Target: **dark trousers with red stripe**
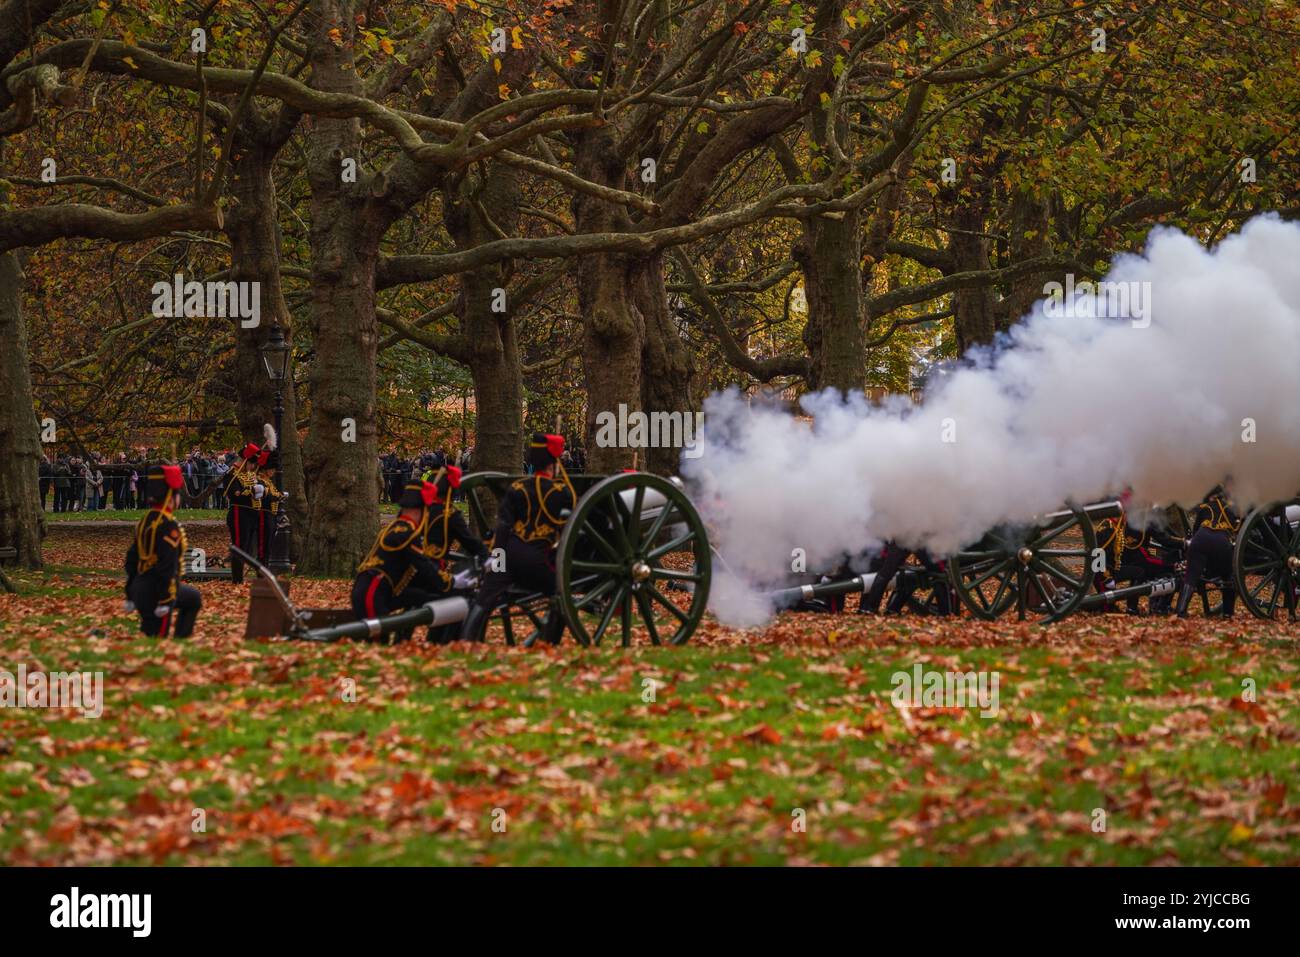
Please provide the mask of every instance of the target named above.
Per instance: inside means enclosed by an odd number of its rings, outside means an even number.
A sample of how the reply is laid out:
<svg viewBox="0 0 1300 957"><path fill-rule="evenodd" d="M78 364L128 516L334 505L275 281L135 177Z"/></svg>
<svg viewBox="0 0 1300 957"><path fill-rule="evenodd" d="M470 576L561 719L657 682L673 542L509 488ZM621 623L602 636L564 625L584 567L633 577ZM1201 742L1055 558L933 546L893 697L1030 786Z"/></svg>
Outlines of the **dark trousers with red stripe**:
<svg viewBox="0 0 1300 957"><path fill-rule="evenodd" d="M359 620L381 618L400 611L416 607L437 598L438 594L409 585L398 595L393 595L392 587L387 578L376 570L368 570L358 575L351 593L352 612Z"/></svg>
<svg viewBox="0 0 1300 957"><path fill-rule="evenodd" d="M145 580L139 580L132 589L131 598L141 619L141 632L147 636L187 638L192 634L202 602L200 592L192 586L178 585L175 598L169 605L168 613L160 618L153 613L160 603L161 597L159 590Z"/></svg>
<svg viewBox="0 0 1300 957"><path fill-rule="evenodd" d="M262 559L259 510L233 505L227 509L226 522L231 544ZM243 584L245 561L232 551L229 556L232 580L236 584Z"/></svg>

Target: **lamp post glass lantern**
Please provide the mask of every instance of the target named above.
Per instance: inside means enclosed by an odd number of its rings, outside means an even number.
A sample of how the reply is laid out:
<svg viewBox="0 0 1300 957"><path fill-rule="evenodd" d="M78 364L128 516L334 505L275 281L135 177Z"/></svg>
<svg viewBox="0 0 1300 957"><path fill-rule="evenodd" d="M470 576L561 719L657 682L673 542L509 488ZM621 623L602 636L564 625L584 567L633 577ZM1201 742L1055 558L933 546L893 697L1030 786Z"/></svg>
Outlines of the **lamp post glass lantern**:
<svg viewBox="0 0 1300 957"><path fill-rule="evenodd" d="M274 421L277 440L274 455L274 479L277 489L284 493L282 462L283 430L283 385L288 376L291 349L284 336L282 328L276 323L260 350L263 363L269 378L275 387ZM273 574L280 575L290 570L290 539L291 533L287 507L282 500L272 538L269 566Z"/></svg>

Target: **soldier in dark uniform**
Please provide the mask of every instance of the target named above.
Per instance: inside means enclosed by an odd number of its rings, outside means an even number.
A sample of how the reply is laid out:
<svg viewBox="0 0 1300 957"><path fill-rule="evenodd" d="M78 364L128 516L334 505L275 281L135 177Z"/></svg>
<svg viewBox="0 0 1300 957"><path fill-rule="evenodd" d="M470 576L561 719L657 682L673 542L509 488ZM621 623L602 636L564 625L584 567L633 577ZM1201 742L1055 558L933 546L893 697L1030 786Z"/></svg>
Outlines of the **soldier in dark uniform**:
<svg viewBox="0 0 1300 957"><path fill-rule="evenodd" d="M134 540L126 555L126 608L139 612L142 633L152 636L186 638L191 635L201 604L201 596L197 589L179 583L187 542L183 528L171 515L183 482L180 467L173 465L150 467L145 484L145 496L149 509L136 527Z"/></svg>
<svg viewBox="0 0 1300 957"><path fill-rule="evenodd" d="M471 588L476 575L473 570L468 569L456 574L451 573L447 556L453 543L459 543L462 550L472 557L477 568L481 568L488 556L487 546L472 533L462 513L453 504L454 492L460 487L462 472L457 466L447 465L434 478L435 499L429 507L424 552L435 564L438 573L432 589L436 597ZM461 628L458 624L430 628L428 638L430 642L445 643L458 636Z"/></svg>
<svg viewBox="0 0 1300 957"><path fill-rule="evenodd" d="M1122 508L1120 516L1102 520L1094 525L1097 546L1102 549L1105 563L1105 571L1097 574L1098 591L1108 590L1120 582L1134 585L1169 577L1174 574L1176 563L1166 556L1177 551L1180 547L1157 529L1138 528L1129 522L1126 508ZM1157 614L1167 614L1171 603L1169 595L1149 599L1150 612ZM1125 600L1128 614L1139 615L1139 597L1133 596ZM1127 504L1127 495L1122 501Z"/></svg>
<svg viewBox="0 0 1300 957"><path fill-rule="evenodd" d="M269 425L265 427L268 449L249 441L240 452L238 464L196 495L184 497L188 505L196 506L211 494L218 493L227 503L226 523L231 545L266 562L269 532L274 525L263 516L261 509L270 486L274 510L278 510L281 494L265 479L258 475L259 468L266 465L275 444L274 431ZM232 584L243 584L245 561L232 550L229 555Z"/></svg>
<svg viewBox="0 0 1300 957"><path fill-rule="evenodd" d="M1233 541L1241 522L1224 487L1217 485L1193 511L1192 520L1193 533L1186 548L1186 571L1176 610L1177 617L1187 617L1187 609L1192 596L1197 592L1206 573L1225 581L1222 612L1224 617L1231 617L1235 609L1236 590L1233 581Z"/></svg>
<svg viewBox="0 0 1300 957"><path fill-rule="evenodd" d="M250 554L256 553L258 518L253 488L259 458L263 457L263 449L249 441L241 451L239 463L224 476L221 491L227 503L226 523L231 544ZM243 584L245 560L232 551L229 558L233 584Z"/></svg>
<svg viewBox="0 0 1300 957"><path fill-rule="evenodd" d="M461 637L476 641L482 641L488 617L501 602L511 585L553 596L556 590L554 555L561 531L577 500L573 487L559 462L564 450L564 438L559 435L535 433L527 450L527 464L532 473L514 482L501 500L491 546L504 559L504 569L489 569L462 628ZM553 601L543 639L558 645L563 631L563 621Z"/></svg>
<svg viewBox="0 0 1300 957"><path fill-rule="evenodd" d="M418 606L438 597L442 578L439 568L424 550L430 508L437 496L436 485L418 480L405 485L398 503L401 512L379 534L367 557L360 563L351 596L352 612L361 620L382 618L395 612ZM402 640L409 635L395 636L394 640Z"/></svg>
<svg viewBox="0 0 1300 957"><path fill-rule="evenodd" d="M863 593L859 601L858 614L878 614L887 586L896 577L910 555L915 554L927 572L937 577L943 573L943 566L932 559L927 551L921 550L914 553L894 542L885 542L880 553L868 566L868 571L876 574L870 589ZM907 575L899 580L887 609L890 614L901 614L906 610L919 585L915 575ZM950 594L948 588L942 586L934 596L935 612L941 615L951 614Z"/></svg>
<svg viewBox="0 0 1300 957"><path fill-rule="evenodd" d="M269 562L271 542L284 495L272 481L271 470L267 468L271 452L276 448L273 440L261 449L251 472L252 482L251 490L254 513L252 524L255 530L256 552L259 561L264 565ZM275 432L269 431L268 436L273 437Z"/></svg>

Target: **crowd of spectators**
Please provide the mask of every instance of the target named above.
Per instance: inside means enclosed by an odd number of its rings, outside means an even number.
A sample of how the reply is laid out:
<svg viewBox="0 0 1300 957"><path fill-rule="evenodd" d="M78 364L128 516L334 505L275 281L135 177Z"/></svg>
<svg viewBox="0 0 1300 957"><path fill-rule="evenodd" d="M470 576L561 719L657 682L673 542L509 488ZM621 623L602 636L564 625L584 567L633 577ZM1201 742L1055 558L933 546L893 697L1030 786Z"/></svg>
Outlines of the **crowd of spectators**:
<svg viewBox="0 0 1300 957"><path fill-rule="evenodd" d="M92 451L83 456L64 454L42 459L39 468L39 490L42 508L56 512L85 512L109 509L122 510L142 507L143 484L148 465L163 460L157 449L139 449L111 457ZM233 467L236 462L235 452L205 452L195 449L180 462L188 496L198 496ZM219 492L211 492L193 507L222 509L227 506Z"/></svg>
<svg viewBox="0 0 1300 957"><path fill-rule="evenodd" d="M457 465L466 475L475 470L473 446L456 451L449 451L443 448L422 452L411 457L405 457L394 451L379 457L379 467L383 499L390 503L396 503L404 486L412 480L431 479L443 465ZM586 460L581 446L575 446L564 452L561 461L566 470L573 473L585 472ZM520 469L526 473L531 470L526 462L521 460ZM457 492L454 497L458 501L462 496Z"/></svg>
<svg viewBox="0 0 1300 957"><path fill-rule="evenodd" d="M141 508L144 477L148 466L164 459L158 449L137 449L132 452L108 456L92 451L84 455L62 454L43 458L39 467L39 488L42 508L56 512L84 512L111 509L119 510ZM450 452L443 447L407 458L394 451L379 457L379 467L383 499L396 504L404 485L414 479L431 478L445 464L458 465L466 475L474 470L474 451L471 447ZM195 449L180 462L188 496L192 498L221 485L220 479L238 463L235 451L207 452ZM565 451L562 462L567 471L577 473L585 471L585 456L580 446ZM192 507L224 509L227 505L219 491L210 491ZM521 471L528 471L527 462L521 462Z"/></svg>

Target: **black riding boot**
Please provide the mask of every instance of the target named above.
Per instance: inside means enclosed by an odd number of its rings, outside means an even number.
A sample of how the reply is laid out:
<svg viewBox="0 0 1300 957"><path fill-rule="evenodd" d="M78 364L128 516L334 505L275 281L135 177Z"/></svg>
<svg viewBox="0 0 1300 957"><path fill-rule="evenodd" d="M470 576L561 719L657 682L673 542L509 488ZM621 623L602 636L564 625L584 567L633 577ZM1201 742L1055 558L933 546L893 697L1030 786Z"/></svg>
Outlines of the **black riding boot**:
<svg viewBox="0 0 1300 957"><path fill-rule="evenodd" d="M1222 613L1223 617L1228 618L1232 617L1235 611L1236 593L1234 589L1229 588L1225 588L1222 593Z"/></svg>
<svg viewBox="0 0 1300 957"><path fill-rule="evenodd" d="M1189 583L1184 583L1181 589L1175 610L1175 614L1180 618L1187 618L1187 610L1195 591L1194 587Z"/></svg>
<svg viewBox="0 0 1300 957"><path fill-rule="evenodd" d="M547 615L543 623L541 639L554 646L558 646L561 642L565 627L565 622L557 602L553 600L549 606ZM630 600L630 596L626 596L624 600Z"/></svg>

